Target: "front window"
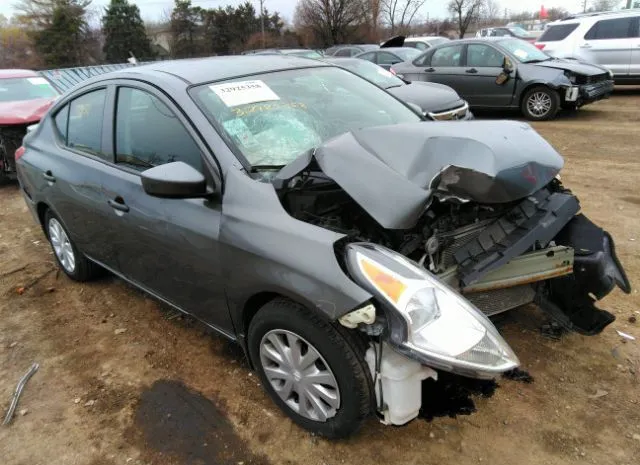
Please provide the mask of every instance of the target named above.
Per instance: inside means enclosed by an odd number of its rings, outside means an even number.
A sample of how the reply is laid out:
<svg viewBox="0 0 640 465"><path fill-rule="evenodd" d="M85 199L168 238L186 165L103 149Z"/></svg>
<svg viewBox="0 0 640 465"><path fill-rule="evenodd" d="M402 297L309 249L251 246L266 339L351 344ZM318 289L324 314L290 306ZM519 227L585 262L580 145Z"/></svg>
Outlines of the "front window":
<svg viewBox="0 0 640 465"><path fill-rule="evenodd" d="M347 63L337 63L337 64L346 68L364 78L385 89L405 85L402 80L383 68L370 62L363 60L345 60Z"/></svg>
<svg viewBox="0 0 640 465"><path fill-rule="evenodd" d="M551 57L543 52L533 45L519 39L506 39L500 41L499 44L505 49L515 56L520 63L533 63L551 60Z"/></svg>
<svg viewBox="0 0 640 465"><path fill-rule="evenodd" d="M55 98L58 94L54 87L44 77L27 77L25 78L10 78L0 79L0 102L22 101L40 99L48 99Z"/></svg>
<svg viewBox="0 0 640 465"><path fill-rule="evenodd" d="M350 131L368 127L420 121L420 117L393 97L374 85L345 70L335 67L323 67L282 71L223 81L196 87L192 92L193 97L205 113L218 127L222 128L228 141L237 148L248 162L256 169L260 167L278 167L286 165L303 153L334 137Z"/></svg>

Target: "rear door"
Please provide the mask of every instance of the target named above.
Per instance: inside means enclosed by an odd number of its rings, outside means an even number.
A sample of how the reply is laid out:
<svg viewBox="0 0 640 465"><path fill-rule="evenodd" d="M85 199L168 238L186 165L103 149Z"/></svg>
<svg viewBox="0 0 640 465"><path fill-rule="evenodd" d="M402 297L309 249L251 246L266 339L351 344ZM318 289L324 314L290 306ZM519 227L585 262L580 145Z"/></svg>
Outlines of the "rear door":
<svg viewBox="0 0 640 465"><path fill-rule="evenodd" d="M40 191L40 199L46 202L60 219L78 248L85 254L110 266L115 266L115 257L111 248L105 241L105 227L110 213L100 187L102 170L106 163L110 162L110 156L105 148L108 137L105 128L105 113L108 91L106 86L90 88L67 103L53 114L52 123L54 132L53 143L48 139L36 139L27 147L29 167L24 171L28 179L24 181Z"/></svg>
<svg viewBox="0 0 640 465"><path fill-rule="evenodd" d="M596 22L586 33L583 40L578 45L580 57L586 60L610 69L615 75L624 76L629 74L632 51L637 43L638 38L634 37L636 18L630 16L613 19L603 19Z"/></svg>
<svg viewBox="0 0 640 465"><path fill-rule="evenodd" d="M140 173L150 167L180 160L201 171L209 180L213 180L212 159L205 156L207 150L187 120L173 103L155 88L139 83L123 83L116 90L112 134L112 149L115 155L115 163L108 168L103 176L102 190L111 208L110 240L117 252L119 269L125 277L156 295L230 334L232 329L223 290L218 237L221 217L221 198L209 199L166 199L149 196L142 188Z"/></svg>
<svg viewBox="0 0 640 465"><path fill-rule="evenodd" d="M471 106L494 107L505 107L510 105L514 91L515 79L511 78L502 84L497 84L496 80L503 71L503 66L505 55L494 47L486 44L468 44L466 52L466 66L464 66L464 74L459 79L457 91L468 101Z"/></svg>
<svg viewBox="0 0 640 465"><path fill-rule="evenodd" d="M414 71L413 75L415 80L440 83L451 86L460 93L459 89L461 82L461 78L464 74L463 61L464 44L456 44L441 47L436 49L432 52L425 55L423 59L418 59L414 63L419 65L418 69ZM462 98L466 98L463 94Z"/></svg>

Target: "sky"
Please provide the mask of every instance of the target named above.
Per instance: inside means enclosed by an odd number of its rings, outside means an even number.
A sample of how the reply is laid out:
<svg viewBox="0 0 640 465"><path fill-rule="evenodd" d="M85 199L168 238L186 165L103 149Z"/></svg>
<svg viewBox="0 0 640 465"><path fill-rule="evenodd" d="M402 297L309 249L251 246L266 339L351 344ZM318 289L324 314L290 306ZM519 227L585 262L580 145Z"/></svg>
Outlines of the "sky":
<svg viewBox="0 0 640 465"><path fill-rule="evenodd" d="M496 0L502 10L507 9L511 12L538 11L543 4L546 9L553 7L563 7L571 12L579 12L582 8L583 0ZM162 18L165 12L170 12L173 5L173 0L129 0L138 5L144 20L158 20ZM442 19L448 16L446 7L449 0L427 0L419 13L421 18ZM265 7L271 12L277 11L289 21L291 21L297 0L264 0ZM192 4L207 8L214 8L218 6L233 5L241 3L247 0L192 0ZM0 0L0 14L10 17L14 12L13 6L14 0ZM99 10L108 4L110 0L93 0L92 6ZM253 0L254 5L259 9L259 0Z"/></svg>

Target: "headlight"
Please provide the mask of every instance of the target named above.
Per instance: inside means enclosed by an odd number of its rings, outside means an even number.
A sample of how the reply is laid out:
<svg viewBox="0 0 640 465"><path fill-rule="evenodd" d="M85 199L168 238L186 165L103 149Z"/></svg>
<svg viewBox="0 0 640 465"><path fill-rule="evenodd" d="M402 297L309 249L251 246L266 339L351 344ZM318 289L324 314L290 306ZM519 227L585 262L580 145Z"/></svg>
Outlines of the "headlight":
<svg viewBox="0 0 640 465"><path fill-rule="evenodd" d="M375 295L385 306L390 328L389 342L403 353L428 365L448 371L480 378L489 378L518 366L518 359L490 321L467 300L432 275L401 255L383 247L367 243L357 243L346 246L347 267L351 275L357 282Z"/></svg>
<svg viewBox="0 0 640 465"><path fill-rule="evenodd" d="M610 79L613 79L614 77L614 73L610 70L608 70L608 74Z"/></svg>

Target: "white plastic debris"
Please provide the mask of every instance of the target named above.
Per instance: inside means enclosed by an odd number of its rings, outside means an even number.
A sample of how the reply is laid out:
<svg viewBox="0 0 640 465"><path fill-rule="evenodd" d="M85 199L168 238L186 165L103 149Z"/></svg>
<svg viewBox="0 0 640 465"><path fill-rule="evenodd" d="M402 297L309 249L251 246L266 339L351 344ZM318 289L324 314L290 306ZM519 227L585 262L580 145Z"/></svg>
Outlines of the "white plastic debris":
<svg viewBox="0 0 640 465"><path fill-rule="evenodd" d="M635 337L629 334L616 330L617 334L621 337L628 340L633 341L635 341Z"/></svg>

